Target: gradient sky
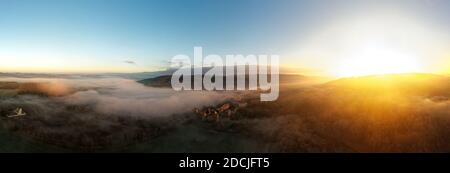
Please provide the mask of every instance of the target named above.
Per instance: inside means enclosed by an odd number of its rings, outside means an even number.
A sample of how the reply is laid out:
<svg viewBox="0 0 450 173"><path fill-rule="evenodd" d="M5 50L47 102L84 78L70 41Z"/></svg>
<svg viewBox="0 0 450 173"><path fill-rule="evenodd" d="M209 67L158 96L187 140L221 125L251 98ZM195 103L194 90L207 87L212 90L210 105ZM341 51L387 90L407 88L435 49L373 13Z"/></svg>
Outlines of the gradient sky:
<svg viewBox="0 0 450 173"><path fill-rule="evenodd" d="M357 1L353 0L306 1L296 0L156 0L0 0L0 71L11 72L133 72L158 70L167 66L167 61L176 54L192 54L194 46L202 46L205 53L224 54L281 54L281 64L290 68L312 69L314 71L327 71L340 63L341 58L349 54L347 50L357 49L358 41L347 40L349 34L355 33L353 26L373 26L382 26L382 37L388 47L394 48L400 52L408 52L419 58L424 65L423 72L448 72L450 61L449 43L450 17L450 1L442 0ZM379 32L366 30L357 33L368 35ZM338 47L346 43L348 47ZM132 60L135 64L124 62Z"/></svg>

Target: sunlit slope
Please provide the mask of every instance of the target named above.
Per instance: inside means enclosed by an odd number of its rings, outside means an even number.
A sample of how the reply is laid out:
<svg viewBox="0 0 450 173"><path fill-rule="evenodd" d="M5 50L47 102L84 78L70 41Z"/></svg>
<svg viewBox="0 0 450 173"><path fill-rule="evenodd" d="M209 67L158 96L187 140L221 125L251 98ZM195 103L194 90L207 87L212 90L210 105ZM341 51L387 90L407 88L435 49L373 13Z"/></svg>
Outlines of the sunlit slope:
<svg viewBox="0 0 450 173"><path fill-rule="evenodd" d="M325 85L326 88L333 88L337 90L346 91L364 92L376 94L413 95L428 97L438 96L439 97L450 96L450 77L443 76L430 74L388 74L386 75L376 75L370 76L349 78L345 78L330 82Z"/></svg>
<svg viewBox="0 0 450 173"><path fill-rule="evenodd" d="M278 108L278 115L291 115L280 130L290 134L289 139L283 146L296 146L295 140L317 142L318 139L305 137L304 133L316 135L332 143L347 146L351 151L366 152L418 152L427 151L450 152L450 146L450 107L450 77L426 74L397 74L393 75L382 75L340 79L307 89L297 90L281 90L280 97L273 109ZM301 126L307 126L308 130L301 130ZM335 148L331 146L322 146L319 148Z"/></svg>

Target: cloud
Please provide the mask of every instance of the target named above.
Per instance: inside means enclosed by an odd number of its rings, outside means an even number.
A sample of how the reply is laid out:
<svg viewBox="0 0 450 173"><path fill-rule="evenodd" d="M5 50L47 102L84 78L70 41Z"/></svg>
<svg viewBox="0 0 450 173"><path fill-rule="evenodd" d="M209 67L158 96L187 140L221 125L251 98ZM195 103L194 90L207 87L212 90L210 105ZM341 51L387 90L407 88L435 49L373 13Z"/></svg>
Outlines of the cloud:
<svg viewBox="0 0 450 173"><path fill-rule="evenodd" d="M134 61L128 60L126 60L122 62L133 65L137 65L138 64Z"/></svg>

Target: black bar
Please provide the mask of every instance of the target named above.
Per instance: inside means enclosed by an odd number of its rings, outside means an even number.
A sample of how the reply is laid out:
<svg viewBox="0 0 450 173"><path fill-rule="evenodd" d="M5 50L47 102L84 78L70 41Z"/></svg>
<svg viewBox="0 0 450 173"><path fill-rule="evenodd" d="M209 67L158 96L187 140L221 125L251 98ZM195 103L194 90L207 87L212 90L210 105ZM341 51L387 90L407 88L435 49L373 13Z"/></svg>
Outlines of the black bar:
<svg viewBox="0 0 450 173"><path fill-rule="evenodd" d="M100 171L108 170L121 171L152 172L156 170L174 171L217 172L278 172L282 170L300 172L308 170L321 171L376 171L397 170L401 171L408 170L412 170L449 169L450 154L0 154L0 162L2 167L10 167L16 170L27 169L33 169L49 171L61 171L61 167L68 170L75 171L95 170ZM252 167L248 169L244 167L223 167L224 162L224 158L234 158L238 159L247 158L268 158L270 165L267 167ZM211 169L203 168L180 168L181 160L186 160L186 158L193 160L214 160L214 162L221 162L221 165L212 165Z"/></svg>

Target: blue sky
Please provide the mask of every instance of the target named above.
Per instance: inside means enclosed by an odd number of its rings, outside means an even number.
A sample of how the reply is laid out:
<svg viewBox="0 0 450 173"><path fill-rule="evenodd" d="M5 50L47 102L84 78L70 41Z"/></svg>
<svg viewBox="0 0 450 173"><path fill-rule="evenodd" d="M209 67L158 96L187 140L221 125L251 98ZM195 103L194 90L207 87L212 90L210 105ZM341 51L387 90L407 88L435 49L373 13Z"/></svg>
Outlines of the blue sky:
<svg viewBox="0 0 450 173"><path fill-rule="evenodd" d="M304 41L315 35L318 30L341 18L362 14L366 11L390 8L419 16L420 20L430 22L441 30L449 29L450 6L448 1L433 0L403 1L367 1L363 3L359 1L303 1L287 0L281 1L267 0L120 0L0 0L0 59L8 65L10 71L32 70L43 71L61 71L65 68L76 71L77 67L86 71L117 71L130 72L155 70L167 65L166 61L178 53L191 54L194 46L203 46L205 53L224 54L282 54L282 63L288 64L305 62L307 67L308 61L305 57L294 57L301 54L296 52L303 49ZM125 64L127 60L135 61L137 65Z"/></svg>

